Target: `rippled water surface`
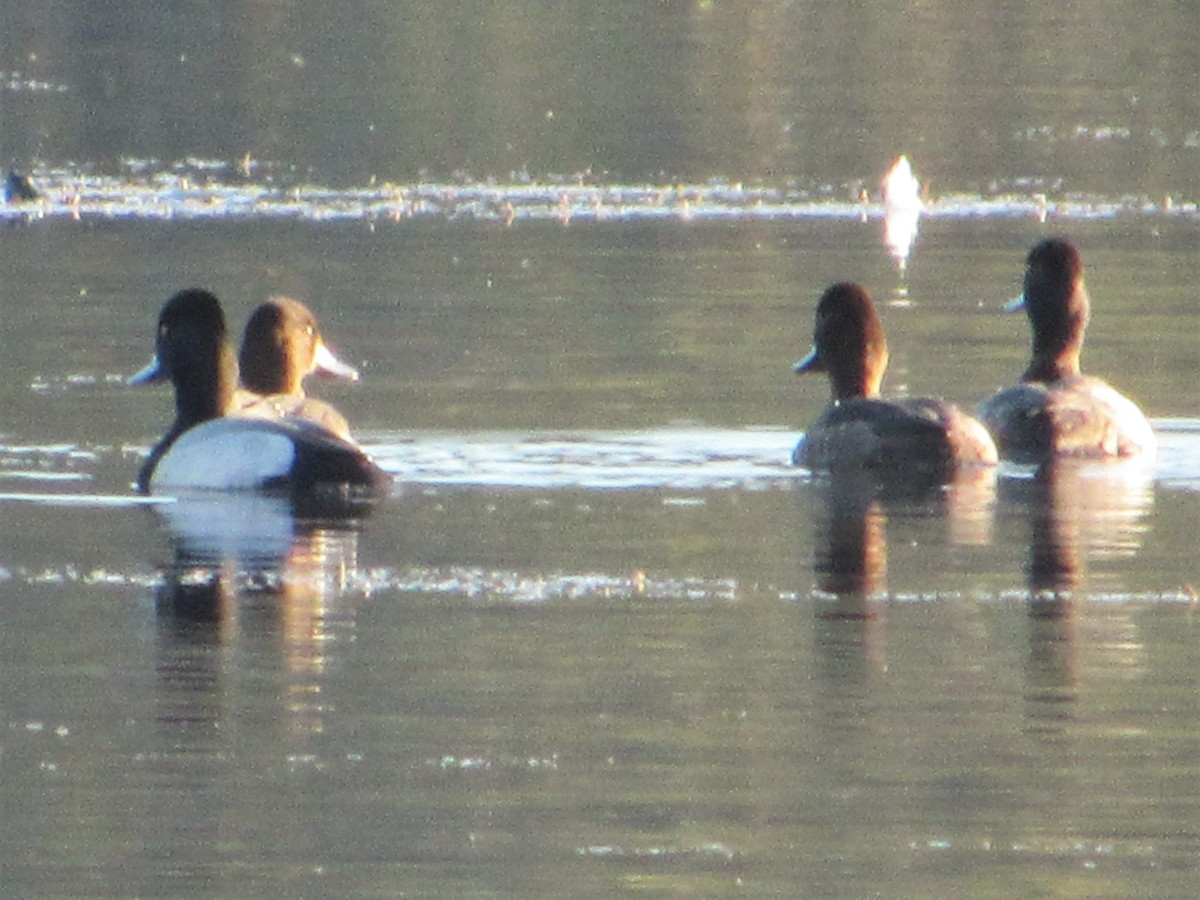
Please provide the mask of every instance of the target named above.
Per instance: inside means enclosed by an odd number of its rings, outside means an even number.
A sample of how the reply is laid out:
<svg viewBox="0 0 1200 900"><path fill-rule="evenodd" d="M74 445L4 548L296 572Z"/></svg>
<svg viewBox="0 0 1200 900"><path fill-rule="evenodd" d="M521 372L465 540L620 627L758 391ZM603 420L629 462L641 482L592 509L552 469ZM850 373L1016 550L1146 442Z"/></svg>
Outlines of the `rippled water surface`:
<svg viewBox="0 0 1200 900"><path fill-rule="evenodd" d="M605 897L625 895L841 897L1192 896L1200 847L1196 522L1200 516L1200 401L1196 392L1197 140L1191 10L1174 3L1061 7L1020 3L908 4L849 15L838 4L694 2L578 10L525 0L505 5L371 5L354 12L294 2L193 16L168 7L128 20L117 4L41 4L9 17L0 36L0 151L41 195L0 205L0 894L17 897ZM1054 232L1073 236L1083 251L1094 310L1083 364L1143 403L1161 444L1152 462L1064 467L1052 480L1010 465L932 491L880 492L790 466L791 448L828 400L825 384L790 372L809 346L815 300L831 280L859 279L877 299L892 353L885 389L975 404L1023 370L1028 326L999 307L1018 291L1027 248ZM124 385L150 354L157 309L171 292L196 283L220 294L235 333L253 306L276 292L304 298L362 383L313 382L395 481L393 494L356 519L308 519L274 497L135 497L130 481L171 413L166 392ZM886 202L880 179L901 153L909 155L922 188L902 203Z"/></svg>

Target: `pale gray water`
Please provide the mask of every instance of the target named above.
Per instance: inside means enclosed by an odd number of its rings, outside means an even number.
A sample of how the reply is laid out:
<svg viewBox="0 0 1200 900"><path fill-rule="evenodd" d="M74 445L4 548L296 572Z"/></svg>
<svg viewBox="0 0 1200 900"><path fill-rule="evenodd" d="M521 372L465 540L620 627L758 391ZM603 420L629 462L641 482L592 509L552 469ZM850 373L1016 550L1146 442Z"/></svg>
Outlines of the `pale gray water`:
<svg viewBox="0 0 1200 900"><path fill-rule="evenodd" d="M1191 896L1200 852L1194 524L1200 514L1200 401L1196 393L1197 149L1191 10L1181 6L905 5L849 13L834 3L637 3L577 9L536 4L371 4L356 13L297 4L215 11L151 10L129 21L118 4L49 3L10 14L0 38L0 151L44 190L43 202L0 207L0 517L0 893L12 897L541 896ZM1020 373L1028 343L1024 320L998 311L1018 289L1025 251L1048 233L1069 233L1083 249L1094 308L1084 365L1143 402L1162 444L1150 466L1087 466L1048 486L1011 467L926 497L875 497L788 466L791 446L826 402L826 386L789 372L810 341L813 305L829 280L860 279L879 301L893 355L886 388L974 403ZM317 383L397 481L396 492L361 523L304 522L266 498L144 503L129 491L139 458L166 423L169 397L122 384L149 356L158 305L190 283L214 288L235 324L274 291L306 298L362 384ZM911 154L927 205L903 271L885 248L879 179L897 154Z"/></svg>

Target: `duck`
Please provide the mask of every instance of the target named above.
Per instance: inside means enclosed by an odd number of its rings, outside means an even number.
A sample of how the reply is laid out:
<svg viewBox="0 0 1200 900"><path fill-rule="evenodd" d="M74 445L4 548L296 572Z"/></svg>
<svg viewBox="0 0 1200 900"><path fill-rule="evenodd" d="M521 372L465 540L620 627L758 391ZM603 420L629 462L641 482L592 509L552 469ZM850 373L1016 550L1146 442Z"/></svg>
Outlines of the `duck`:
<svg viewBox="0 0 1200 900"><path fill-rule="evenodd" d="M4 193L5 203L14 203L34 201L40 198L40 194L29 177L10 168L5 181Z"/></svg>
<svg viewBox="0 0 1200 900"><path fill-rule="evenodd" d="M1005 306L1010 311L1025 309L1032 331L1031 359L1018 384L1002 389L980 405L976 411L992 433L1002 457L1015 463L1039 465L1061 458L1106 459L1152 458L1156 450L1156 439L1150 423L1136 403L1099 378L1081 374L1080 355L1091 310L1081 254L1073 242L1063 236L1041 239L1027 254L1022 294Z"/></svg>
<svg viewBox="0 0 1200 900"><path fill-rule="evenodd" d="M885 333L868 292L856 282L837 282L825 290L816 309L813 349L793 367L796 374L826 373L832 387L832 403L806 432L794 451L792 463L816 471L851 471L873 473L875 477L889 481L917 480L936 483L950 482L961 467L991 467L999 461L996 447L983 424L948 401L929 397L882 398L880 389L889 356Z"/></svg>
<svg viewBox="0 0 1200 900"><path fill-rule="evenodd" d="M358 370L339 359L327 345L318 327L316 317L304 303L288 297L274 297L259 305L251 314L244 329L238 360L240 383L234 402L238 415L272 418L290 416L307 419L319 424L343 439L352 440L350 429L344 416L329 403L307 396L302 382L309 374L319 374L357 382L360 377Z"/></svg>
<svg viewBox="0 0 1200 900"><path fill-rule="evenodd" d="M170 381L174 389L175 419L165 434L153 447L137 475L136 489L143 494L200 490L257 490L286 493L294 497L328 496L332 498L373 499L385 496L392 481L358 446L310 420L297 417L268 418L238 415L233 407L238 376L237 361L229 342L223 308L215 295L205 289L189 288L172 295L160 310L154 356L149 364L127 380L133 386Z"/></svg>

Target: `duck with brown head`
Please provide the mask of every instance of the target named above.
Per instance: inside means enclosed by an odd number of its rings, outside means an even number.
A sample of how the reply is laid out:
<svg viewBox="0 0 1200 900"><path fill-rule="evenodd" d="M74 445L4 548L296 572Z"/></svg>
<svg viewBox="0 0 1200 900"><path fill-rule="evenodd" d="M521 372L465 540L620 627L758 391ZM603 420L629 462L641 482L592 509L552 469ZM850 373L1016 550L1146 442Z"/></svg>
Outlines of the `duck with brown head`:
<svg viewBox="0 0 1200 900"><path fill-rule="evenodd" d="M866 470L888 480L947 481L960 467L993 465L998 457L985 427L950 403L936 398L882 398L880 389L888 361L888 348L883 328L868 293L858 284L843 282L828 287L817 306L813 349L794 368L797 373L826 372L832 386L832 403L805 434L793 453L793 463L818 471Z"/></svg>
<svg viewBox="0 0 1200 900"><path fill-rule="evenodd" d="M1025 309L1032 329L1032 351L1030 361L1018 384L1004 389L982 403L977 411L992 433L1002 457L1019 463L1038 464L1057 458L1113 459L1154 455L1156 442L1151 426L1137 405L1100 379L1081 374L1080 357L1091 305L1084 281L1082 257L1072 242L1064 238L1050 238L1037 243L1028 254L1022 295L1006 307L1010 310Z"/></svg>
<svg viewBox="0 0 1200 900"><path fill-rule="evenodd" d="M330 404L306 395L303 382L308 375L317 374L353 381L360 379L358 371L338 358L325 343L313 314L305 304L287 297L275 297L255 308L247 322L238 359L242 389L237 392L235 404L239 414L266 417L295 416L316 422L344 439L350 440L350 429L344 416Z"/></svg>

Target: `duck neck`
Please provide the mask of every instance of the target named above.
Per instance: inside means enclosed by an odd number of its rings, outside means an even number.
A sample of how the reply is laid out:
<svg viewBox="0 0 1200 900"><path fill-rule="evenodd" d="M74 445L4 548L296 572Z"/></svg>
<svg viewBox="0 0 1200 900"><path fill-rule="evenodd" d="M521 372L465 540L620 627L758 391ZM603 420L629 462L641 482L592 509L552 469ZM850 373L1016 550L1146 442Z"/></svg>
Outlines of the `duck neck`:
<svg viewBox="0 0 1200 900"><path fill-rule="evenodd" d="M834 379L831 381L832 387L832 398L835 403L861 398L866 399L880 397L880 379L865 379L860 376L843 380Z"/></svg>
<svg viewBox="0 0 1200 900"><path fill-rule="evenodd" d="M855 364L831 367L829 373L834 403L857 398L878 398L887 361L887 351L884 349L873 354L866 360L856 360Z"/></svg>
<svg viewBox="0 0 1200 900"><path fill-rule="evenodd" d="M1055 382L1079 375L1081 371L1079 359L1081 349L1077 346L1072 348L1062 348L1054 352L1038 352L1036 348L1029 366L1020 379L1025 382Z"/></svg>
<svg viewBox="0 0 1200 900"><path fill-rule="evenodd" d="M283 342L283 336L276 330L264 338L260 338L256 343L244 342L239 360L241 383L247 389L259 394L294 393L300 379L292 377L287 350Z"/></svg>
<svg viewBox="0 0 1200 900"><path fill-rule="evenodd" d="M1022 378L1024 382L1052 382L1080 375L1080 359L1087 316L1086 305L1053 324L1051 328L1034 328L1030 363Z"/></svg>
<svg viewBox="0 0 1200 900"><path fill-rule="evenodd" d="M1057 272L1046 273L1039 269L1030 269L1024 284L1027 314L1033 335L1031 361L1021 380L1031 382L1052 382L1080 375L1080 356L1090 313L1090 302L1082 276L1078 271L1067 275Z"/></svg>
<svg viewBox="0 0 1200 900"><path fill-rule="evenodd" d="M176 428L184 430L206 421L226 415L231 406L237 382L237 363L231 348L222 339L216 345L197 353L187 367L194 377L183 383L176 385Z"/></svg>

